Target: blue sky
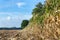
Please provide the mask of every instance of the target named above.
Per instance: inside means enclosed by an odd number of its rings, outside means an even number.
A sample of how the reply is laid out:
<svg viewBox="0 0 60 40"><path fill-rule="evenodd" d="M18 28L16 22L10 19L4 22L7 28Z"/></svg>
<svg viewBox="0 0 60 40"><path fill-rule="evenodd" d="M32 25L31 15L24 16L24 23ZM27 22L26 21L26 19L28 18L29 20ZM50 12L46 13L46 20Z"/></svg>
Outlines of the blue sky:
<svg viewBox="0 0 60 40"><path fill-rule="evenodd" d="M29 20L32 16L31 12L32 14L32 10L38 2L44 3L45 0L0 0L0 27L20 27L22 25L20 25L22 21L22 20L26 19Z"/></svg>

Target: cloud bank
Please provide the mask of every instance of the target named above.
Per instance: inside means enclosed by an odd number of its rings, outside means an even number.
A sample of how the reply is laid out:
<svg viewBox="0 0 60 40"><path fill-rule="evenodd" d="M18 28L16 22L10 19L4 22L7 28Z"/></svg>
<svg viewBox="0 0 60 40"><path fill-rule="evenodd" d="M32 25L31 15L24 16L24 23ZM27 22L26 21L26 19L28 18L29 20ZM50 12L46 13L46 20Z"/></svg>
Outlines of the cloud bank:
<svg viewBox="0 0 60 40"><path fill-rule="evenodd" d="M28 20L33 16L30 14L23 14L18 12L14 13L16 12L12 13L6 12L1 12L0 15L5 16L3 17L0 16L0 27L9 27L7 28L12 27L21 27L21 24L22 20L27 19ZM17 13L18 13L18 14L17 15ZM9 16L9 14L10 14L10 15Z"/></svg>

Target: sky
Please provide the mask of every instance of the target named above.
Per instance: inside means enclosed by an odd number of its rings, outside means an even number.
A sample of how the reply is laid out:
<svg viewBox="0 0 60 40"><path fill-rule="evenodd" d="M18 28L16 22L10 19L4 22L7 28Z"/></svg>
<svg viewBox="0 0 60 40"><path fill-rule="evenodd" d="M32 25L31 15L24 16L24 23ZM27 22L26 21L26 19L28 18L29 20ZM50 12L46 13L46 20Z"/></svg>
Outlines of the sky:
<svg viewBox="0 0 60 40"><path fill-rule="evenodd" d="M0 28L3 27L1 28L6 27L8 28L13 27L18 27L16 28L21 27L21 24L22 20L26 20L24 19L29 20L32 16L32 11L34 7L35 9L35 5L39 2L44 3L45 0L0 0Z"/></svg>

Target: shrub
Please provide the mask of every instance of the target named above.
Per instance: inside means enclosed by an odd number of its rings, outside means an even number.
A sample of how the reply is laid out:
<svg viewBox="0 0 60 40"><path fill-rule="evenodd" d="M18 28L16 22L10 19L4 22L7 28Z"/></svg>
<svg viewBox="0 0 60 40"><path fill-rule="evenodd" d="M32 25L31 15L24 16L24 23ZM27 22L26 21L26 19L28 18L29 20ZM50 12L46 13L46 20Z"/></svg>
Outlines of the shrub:
<svg viewBox="0 0 60 40"><path fill-rule="evenodd" d="M24 28L28 25L29 21L27 20L23 20L21 24L21 28L23 29Z"/></svg>

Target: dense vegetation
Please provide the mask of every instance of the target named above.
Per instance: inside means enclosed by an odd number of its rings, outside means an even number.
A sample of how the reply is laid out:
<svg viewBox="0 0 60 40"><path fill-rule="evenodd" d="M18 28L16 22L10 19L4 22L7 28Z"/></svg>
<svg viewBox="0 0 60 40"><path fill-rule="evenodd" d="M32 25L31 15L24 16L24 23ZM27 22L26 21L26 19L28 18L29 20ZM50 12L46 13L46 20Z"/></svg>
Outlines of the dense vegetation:
<svg viewBox="0 0 60 40"><path fill-rule="evenodd" d="M39 2L36 6L36 8L34 8L32 13L33 15L36 14L34 15L38 14L42 15L44 11L42 10L44 10L43 7L42 3Z"/></svg>
<svg viewBox="0 0 60 40"><path fill-rule="evenodd" d="M31 20L31 21L35 21L41 23L43 23L44 18L48 17L50 15L54 15L55 16L56 15L55 12L60 9L60 0L45 0L47 1L43 4L39 2L33 10L32 14L33 16Z"/></svg>
<svg viewBox="0 0 60 40"><path fill-rule="evenodd" d="M30 20L30 22L34 22L40 24L42 24L43 26L44 20L44 19L50 16L51 15L56 16L56 13L55 12L60 9L60 0L45 0L47 1L43 4L39 2L33 10L32 14L33 16ZM24 25L26 23L22 24ZM25 28L24 27L24 26L21 27ZM59 15L59 14L58 13L58 15ZM27 23L28 25L28 22Z"/></svg>
<svg viewBox="0 0 60 40"><path fill-rule="evenodd" d="M23 29L24 28L28 25L29 21L27 20L23 20L21 24L21 28Z"/></svg>

